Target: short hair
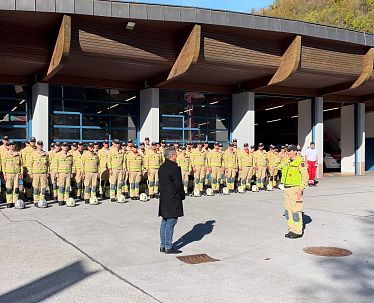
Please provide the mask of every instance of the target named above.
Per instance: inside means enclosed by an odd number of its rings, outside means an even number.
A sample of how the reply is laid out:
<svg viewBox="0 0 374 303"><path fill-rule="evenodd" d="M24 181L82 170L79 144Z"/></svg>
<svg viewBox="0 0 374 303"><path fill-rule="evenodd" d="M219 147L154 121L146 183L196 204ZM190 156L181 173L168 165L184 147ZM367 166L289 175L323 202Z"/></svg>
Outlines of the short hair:
<svg viewBox="0 0 374 303"><path fill-rule="evenodd" d="M310 145L315 145L315 142L311 142Z"/></svg>
<svg viewBox="0 0 374 303"><path fill-rule="evenodd" d="M170 159L173 154L176 154L176 152L174 148L166 148L164 152L164 156L166 159Z"/></svg>

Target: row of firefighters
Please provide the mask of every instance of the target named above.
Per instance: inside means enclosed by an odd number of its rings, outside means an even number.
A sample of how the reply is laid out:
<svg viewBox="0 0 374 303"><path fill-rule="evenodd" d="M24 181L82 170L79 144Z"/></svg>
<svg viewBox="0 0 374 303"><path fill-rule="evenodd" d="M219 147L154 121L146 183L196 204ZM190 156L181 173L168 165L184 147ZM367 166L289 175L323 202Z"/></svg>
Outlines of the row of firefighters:
<svg viewBox="0 0 374 303"><path fill-rule="evenodd" d="M48 152L43 149L43 141L38 141L33 137L26 141L26 146L17 152L16 143L10 140L5 136L0 147L0 167L2 187L8 207L12 207L19 198L20 192L28 200L33 200L37 207L38 201L45 200L47 193L62 206L71 197L83 200L88 203L99 196L103 198L110 198L113 203L129 196L132 200L139 200L141 193L145 193L148 198L158 198L158 170L164 159L163 150L169 146L164 142L150 144L148 138L139 147L130 140L126 144L114 139L110 147L108 141L104 141L101 149L97 143L88 143L86 147L82 142L70 144L65 142L52 144ZM204 194L228 193L236 191L243 192L247 190L258 191L264 189L271 190L279 185L279 176L282 163L288 160L286 149L277 150L274 146L270 146L269 152L264 149L264 145L260 143L257 150L245 143L241 149L234 140L225 151L220 143L214 143L214 148L210 149L208 144L199 143L194 147L190 143L186 146L172 145L177 152L177 162L181 169L185 192L197 196Z"/></svg>

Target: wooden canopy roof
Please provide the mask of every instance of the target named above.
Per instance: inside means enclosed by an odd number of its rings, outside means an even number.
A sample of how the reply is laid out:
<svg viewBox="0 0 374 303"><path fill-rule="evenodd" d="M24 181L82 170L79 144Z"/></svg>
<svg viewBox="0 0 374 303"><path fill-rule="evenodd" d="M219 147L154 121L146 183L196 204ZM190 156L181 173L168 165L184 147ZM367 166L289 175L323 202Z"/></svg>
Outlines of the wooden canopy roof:
<svg viewBox="0 0 374 303"><path fill-rule="evenodd" d="M342 29L294 21L237 13L181 7L95 0L1 0L0 5L0 83L31 84L37 81L125 89L142 89L148 87L158 87L213 92L232 93L247 90L263 93L280 94L299 96L323 96L328 100L340 102L364 102L374 99L374 36ZM132 30L129 22L136 23Z"/></svg>

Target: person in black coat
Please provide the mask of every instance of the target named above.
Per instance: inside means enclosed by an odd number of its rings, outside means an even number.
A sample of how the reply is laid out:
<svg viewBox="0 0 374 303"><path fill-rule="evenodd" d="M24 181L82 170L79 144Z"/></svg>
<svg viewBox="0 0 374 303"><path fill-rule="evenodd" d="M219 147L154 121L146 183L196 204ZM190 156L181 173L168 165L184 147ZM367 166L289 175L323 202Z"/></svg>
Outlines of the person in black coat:
<svg viewBox="0 0 374 303"><path fill-rule="evenodd" d="M158 215L162 217L160 229L160 252L164 252L168 254L174 254L182 252L172 248L174 228L178 220L178 218L184 215L182 202L185 198L185 194L183 184L181 171L176 162L176 152L174 148L167 148L165 151L165 162L160 167L158 172L159 178L159 190L160 194L159 211Z"/></svg>

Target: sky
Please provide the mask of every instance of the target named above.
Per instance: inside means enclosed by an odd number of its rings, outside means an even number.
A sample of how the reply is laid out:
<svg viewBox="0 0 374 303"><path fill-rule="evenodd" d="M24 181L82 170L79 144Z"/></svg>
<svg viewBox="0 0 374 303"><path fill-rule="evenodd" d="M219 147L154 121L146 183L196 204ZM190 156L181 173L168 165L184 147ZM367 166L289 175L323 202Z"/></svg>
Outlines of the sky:
<svg viewBox="0 0 374 303"><path fill-rule="evenodd" d="M189 6L205 8L217 9L233 11L249 13L252 9L256 9L267 6L273 2L273 0L141 0L137 1L135 0L131 2L135 2L147 3L168 4L185 6Z"/></svg>

